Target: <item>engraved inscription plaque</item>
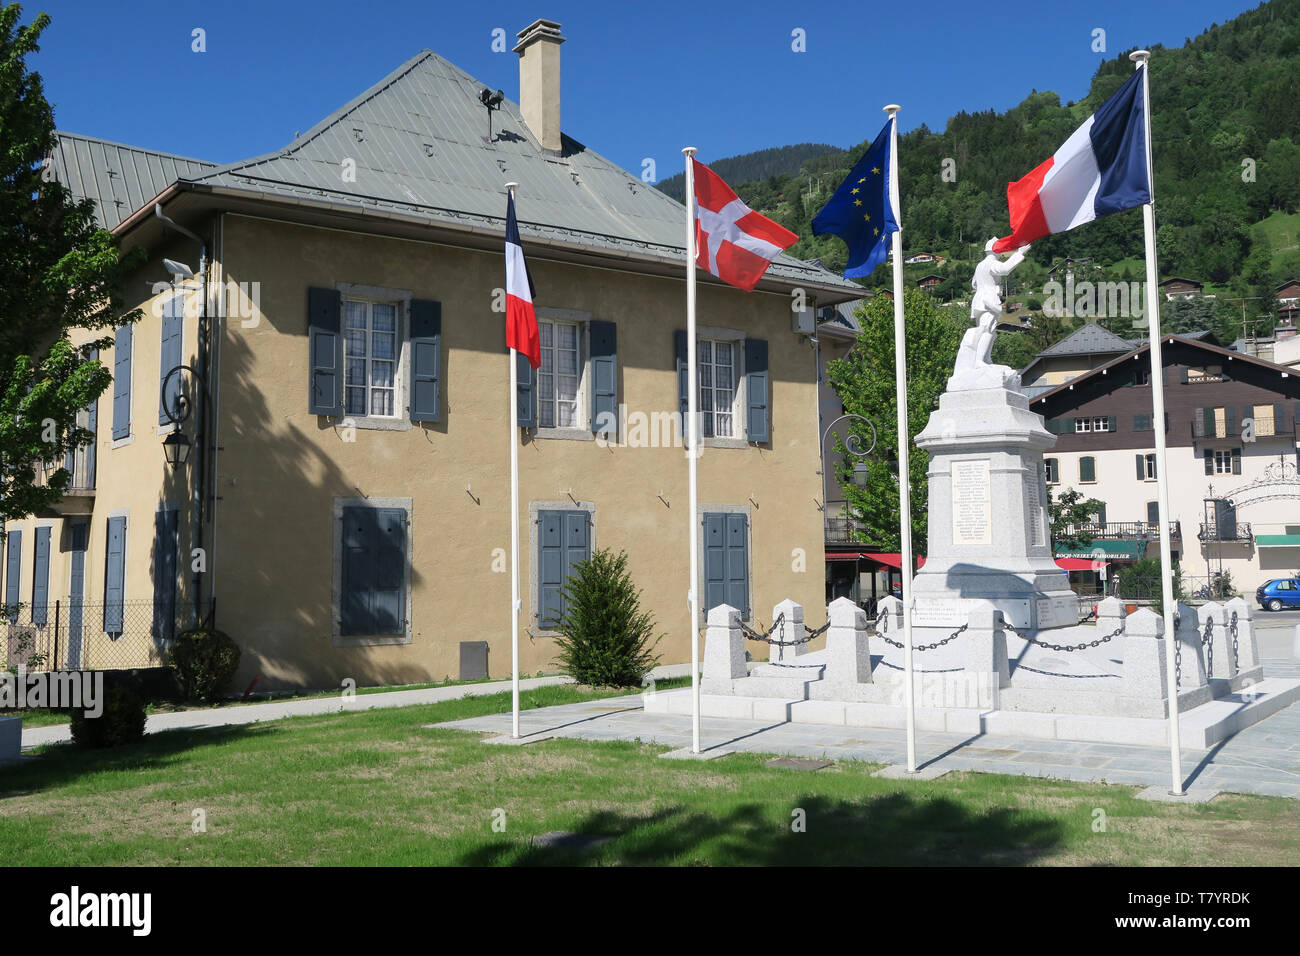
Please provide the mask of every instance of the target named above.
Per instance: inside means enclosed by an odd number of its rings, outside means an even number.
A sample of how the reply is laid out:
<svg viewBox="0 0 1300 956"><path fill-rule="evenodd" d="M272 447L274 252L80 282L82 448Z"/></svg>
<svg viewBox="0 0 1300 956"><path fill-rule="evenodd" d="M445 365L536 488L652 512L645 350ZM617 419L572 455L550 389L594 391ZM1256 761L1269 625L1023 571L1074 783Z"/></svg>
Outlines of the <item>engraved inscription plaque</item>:
<svg viewBox="0 0 1300 956"><path fill-rule="evenodd" d="M951 467L952 527L954 545L978 545L991 543L991 499L990 464L988 459L953 461Z"/></svg>

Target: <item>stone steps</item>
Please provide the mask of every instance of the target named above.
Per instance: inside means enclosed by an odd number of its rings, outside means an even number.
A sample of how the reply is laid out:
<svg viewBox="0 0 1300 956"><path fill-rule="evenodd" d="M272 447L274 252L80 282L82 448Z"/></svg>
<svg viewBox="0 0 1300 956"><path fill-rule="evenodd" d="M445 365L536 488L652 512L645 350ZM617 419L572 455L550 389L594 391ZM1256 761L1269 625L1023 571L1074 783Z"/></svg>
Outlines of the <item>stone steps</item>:
<svg viewBox="0 0 1300 956"><path fill-rule="evenodd" d="M1033 738L1160 746L1168 746L1168 723L1164 719L919 706L915 708L917 731L1020 736ZM701 713L704 717L898 729L905 727L905 709L892 704L807 699L803 694L780 698L765 696L732 696L701 694ZM1190 709L1180 715L1181 746L1193 749L1206 749L1300 700L1300 680L1289 678L1267 678L1243 692ZM692 709L689 689L660 692L643 700L646 712L689 715ZM738 691L745 680L737 680Z"/></svg>

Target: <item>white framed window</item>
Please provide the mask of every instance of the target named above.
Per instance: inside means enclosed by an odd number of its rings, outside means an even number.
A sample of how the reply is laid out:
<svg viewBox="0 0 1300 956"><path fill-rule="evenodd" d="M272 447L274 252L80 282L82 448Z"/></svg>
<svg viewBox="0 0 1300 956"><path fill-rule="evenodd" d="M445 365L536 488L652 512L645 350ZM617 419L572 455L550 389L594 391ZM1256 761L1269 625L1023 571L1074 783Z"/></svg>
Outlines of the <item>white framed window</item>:
<svg viewBox="0 0 1300 956"><path fill-rule="evenodd" d="M1156 455L1153 453L1144 454L1143 466L1144 464L1144 480L1156 480L1157 476Z"/></svg>
<svg viewBox="0 0 1300 956"><path fill-rule="evenodd" d="M349 416L380 418L396 418L401 411L398 407L400 342L397 303L343 298L345 389L345 413Z"/></svg>
<svg viewBox="0 0 1300 956"><path fill-rule="evenodd" d="M1047 484L1055 484L1059 482L1059 463L1057 458L1046 458L1044 461L1044 468L1045 480Z"/></svg>
<svg viewBox="0 0 1300 956"><path fill-rule="evenodd" d="M700 339L697 344L697 357L700 395L701 433L704 438L723 438L742 437L743 428L739 424L737 381L739 377L737 355L739 350L737 342L708 339Z"/></svg>
<svg viewBox="0 0 1300 956"><path fill-rule="evenodd" d="M1214 474L1233 474L1233 449L1219 449L1214 451Z"/></svg>
<svg viewBox="0 0 1300 956"><path fill-rule="evenodd" d="M582 325L574 322L539 319L539 332L541 364L537 371L538 423L539 428L582 428L584 419L582 393L584 363Z"/></svg>
<svg viewBox="0 0 1300 956"><path fill-rule="evenodd" d="M1075 433L1101 432L1105 432L1109 430L1108 421L1107 417L1104 416L1100 417L1075 418Z"/></svg>

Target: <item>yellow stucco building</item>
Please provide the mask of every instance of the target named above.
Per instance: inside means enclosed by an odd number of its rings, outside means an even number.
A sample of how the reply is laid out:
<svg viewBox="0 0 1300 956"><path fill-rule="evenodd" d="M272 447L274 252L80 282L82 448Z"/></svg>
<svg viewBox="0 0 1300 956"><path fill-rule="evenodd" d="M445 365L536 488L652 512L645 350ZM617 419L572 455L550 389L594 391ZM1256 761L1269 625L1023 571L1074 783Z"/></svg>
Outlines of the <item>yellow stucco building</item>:
<svg viewBox="0 0 1300 956"><path fill-rule="evenodd" d="M96 441L75 457L73 490L54 512L9 526L4 593L32 606L61 599L59 666L139 666L142 642L159 659L173 629L210 612L243 650L237 690L260 675L259 689L400 683L456 677L487 643L487 673L503 677L510 663L508 437L520 440L521 669L550 670L555 652L553 622L567 569L597 548L621 549L664 638L663 662L689 660L686 462L675 421L684 400L684 207L559 131L559 25L540 20L518 35L523 111L508 99L489 115L481 84L432 52L422 53L278 152L221 167L63 134L54 165L69 189L96 199L105 225L150 256L128 285L128 303L146 314L100 355L115 383L86 417ZM698 312L705 445L699 467L705 603L743 603L747 619L766 623L774 604L790 596L818 623L824 592L816 357L791 320L797 310L855 299L856 287L812 265L781 256L755 292L743 293L701 275ZM511 396L503 322L505 181L519 182L518 213L541 325L544 365ZM168 464L164 443L170 435L189 452L183 465Z"/></svg>

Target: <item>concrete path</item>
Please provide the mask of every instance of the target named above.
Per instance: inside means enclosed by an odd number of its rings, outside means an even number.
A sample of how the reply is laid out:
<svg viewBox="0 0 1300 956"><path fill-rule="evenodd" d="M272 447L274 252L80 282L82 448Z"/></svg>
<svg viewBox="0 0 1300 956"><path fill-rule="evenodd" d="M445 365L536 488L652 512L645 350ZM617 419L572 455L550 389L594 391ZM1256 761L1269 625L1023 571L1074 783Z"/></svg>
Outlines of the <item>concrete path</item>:
<svg viewBox="0 0 1300 956"><path fill-rule="evenodd" d="M289 699L264 703L174 712L149 716L146 723L146 734L166 730L238 725L290 717L428 704L467 697L489 695L511 690L511 680L486 683L449 685L441 687L357 695L347 699L338 696L304 699ZM60 724L22 730L22 749L70 741L70 724ZM563 675L520 680L521 690L574 682ZM657 667L650 674L657 679L689 675L690 663Z"/></svg>
<svg viewBox="0 0 1300 956"><path fill-rule="evenodd" d="M922 766L1139 786L1169 786L1169 755L1168 748L1046 740L1010 736L969 736L941 733L917 733L918 758ZM1184 787L1300 798L1300 704L1295 704L1209 750L1183 751ZM896 764L905 763L905 735L899 730L706 718L702 722L702 748ZM691 746L690 716L645 713L639 697L536 709L521 713L521 733L570 737L589 740L642 740L678 749ZM510 714L472 718L436 726L500 734L510 733ZM1290 661L1265 661L1265 675L1300 676L1300 665Z"/></svg>

